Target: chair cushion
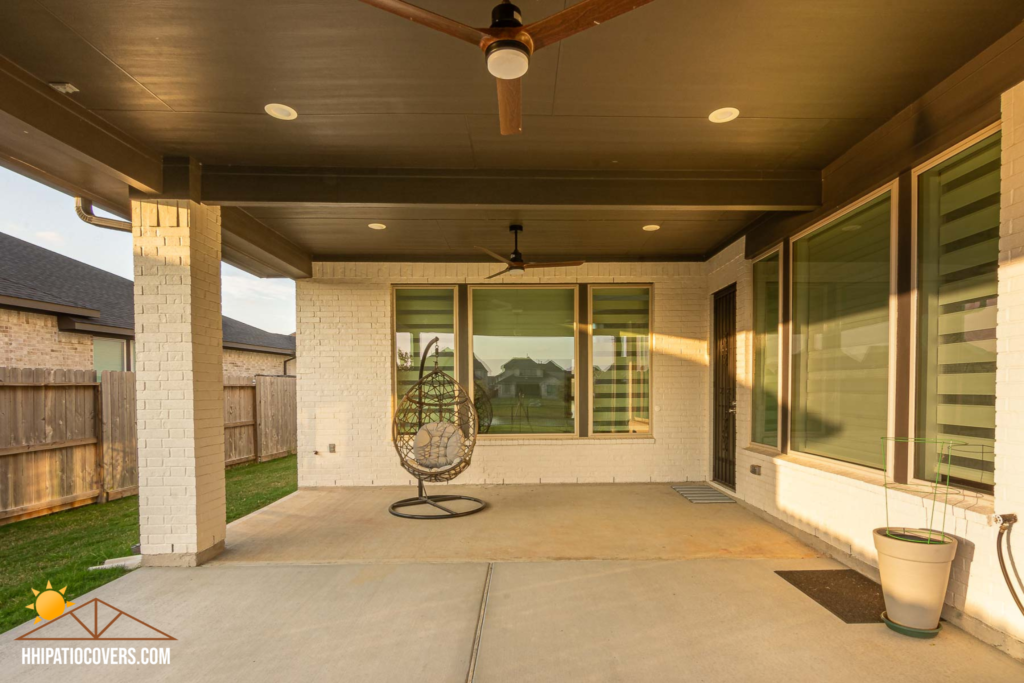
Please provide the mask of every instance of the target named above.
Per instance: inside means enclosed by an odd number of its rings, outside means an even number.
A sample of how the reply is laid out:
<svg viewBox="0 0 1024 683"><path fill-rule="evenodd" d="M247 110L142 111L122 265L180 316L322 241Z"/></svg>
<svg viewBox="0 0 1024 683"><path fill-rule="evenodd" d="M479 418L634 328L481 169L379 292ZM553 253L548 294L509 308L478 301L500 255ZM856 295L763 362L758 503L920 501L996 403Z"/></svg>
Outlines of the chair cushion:
<svg viewBox="0 0 1024 683"><path fill-rule="evenodd" d="M453 465L461 459L462 434L456 425L444 422L434 422L423 425L418 431L413 442L413 456L417 465L429 469L437 469Z"/></svg>

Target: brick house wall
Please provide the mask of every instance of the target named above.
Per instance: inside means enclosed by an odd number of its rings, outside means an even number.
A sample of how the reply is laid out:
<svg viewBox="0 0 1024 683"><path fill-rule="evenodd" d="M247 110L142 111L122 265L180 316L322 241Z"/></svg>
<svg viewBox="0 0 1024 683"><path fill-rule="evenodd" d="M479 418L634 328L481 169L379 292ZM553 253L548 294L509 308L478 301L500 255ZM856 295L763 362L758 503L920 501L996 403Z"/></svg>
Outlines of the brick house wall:
<svg viewBox="0 0 1024 683"><path fill-rule="evenodd" d="M91 335L63 332L58 329L56 316L40 313L0 308L0 366L5 367L72 369L79 370L93 370L93 348Z"/></svg>
<svg viewBox="0 0 1024 683"><path fill-rule="evenodd" d="M411 484L411 476L401 468L390 440L392 408L392 284L481 283L496 267L479 264L316 263L313 278L297 281L297 372L299 476L300 486ZM703 480L707 472L707 289L703 263L637 263L633 264L589 264L577 269L552 269L540 277L520 277L515 284L613 283L618 282L653 283L653 435L629 438L494 438L478 440L471 467L457 480L461 483L633 482ZM333 442L337 453L328 453Z"/></svg>
<svg viewBox="0 0 1024 683"><path fill-rule="evenodd" d="M226 348L223 351L224 376L280 375L284 374L285 362L290 356Z"/></svg>

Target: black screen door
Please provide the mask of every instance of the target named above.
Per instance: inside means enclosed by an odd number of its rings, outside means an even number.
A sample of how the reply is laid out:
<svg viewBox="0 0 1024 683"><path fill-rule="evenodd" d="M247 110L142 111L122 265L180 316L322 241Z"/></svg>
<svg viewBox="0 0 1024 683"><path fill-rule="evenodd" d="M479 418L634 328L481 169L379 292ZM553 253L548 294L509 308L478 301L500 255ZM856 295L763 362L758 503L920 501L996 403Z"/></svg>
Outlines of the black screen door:
<svg viewBox="0 0 1024 683"><path fill-rule="evenodd" d="M736 294L735 285L731 285L714 294L713 310L713 481L735 490L736 390Z"/></svg>

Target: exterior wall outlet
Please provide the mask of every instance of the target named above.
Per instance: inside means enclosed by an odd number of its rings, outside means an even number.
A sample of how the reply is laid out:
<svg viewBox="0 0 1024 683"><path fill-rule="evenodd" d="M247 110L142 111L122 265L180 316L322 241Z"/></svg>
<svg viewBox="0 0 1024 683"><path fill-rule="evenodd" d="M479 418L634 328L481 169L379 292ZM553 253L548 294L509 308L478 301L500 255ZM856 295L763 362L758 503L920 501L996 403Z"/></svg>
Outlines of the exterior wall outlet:
<svg viewBox="0 0 1024 683"><path fill-rule="evenodd" d="M759 476L761 475L761 466L759 465L750 465L750 473Z"/></svg>
<svg viewBox="0 0 1024 683"><path fill-rule="evenodd" d="M330 443L328 449L329 447L329 453L335 453L336 451L336 446L334 443Z"/></svg>

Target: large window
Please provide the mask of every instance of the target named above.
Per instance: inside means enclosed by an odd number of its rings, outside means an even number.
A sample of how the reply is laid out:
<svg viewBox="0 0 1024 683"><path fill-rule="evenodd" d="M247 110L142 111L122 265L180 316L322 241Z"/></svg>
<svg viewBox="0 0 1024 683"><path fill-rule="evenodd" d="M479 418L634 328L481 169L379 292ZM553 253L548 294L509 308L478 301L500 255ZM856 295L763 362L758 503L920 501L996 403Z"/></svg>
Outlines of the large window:
<svg viewBox="0 0 1024 683"><path fill-rule="evenodd" d="M921 448L915 459L915 477L928 480L947 473L957 482L987 488L994 485L997 269L999 253L1000 169L1000 134L996 134L918 175L918 265L917 436L965 443L953 447L949 463L933 448Z"/></svg>
<svg viewBox="0 0 1024 683"><path fill-rule="evenodd" d="M402 288L395 290L395 329L396 397L401 399L418 380L421 356L429 342L437 336L440 340L437 346L439 366L450 375L455 376L455 288ZM424 371L428 372L433 369L433 348Z"/></svg>
<svg viewBox="0 0 1024 683"><path fill-rule="evenodd" d="M481 288L471 289L471 329L474 393L485 392L491 401L492 419L488 434L575 434L576 289L572 288Z"/></svg>
<svg viewBox="0 0 1024 683"><path fill-rule="evenodd" d="M776 253L755 263L753 267L754 289L754 374L753 391L752 441L774 447L779 447L778 421L779 413L778 390L779 386L780 258L780 254Z"/></svg>
<svg viewBox="0 0 1024 683"><path fill-rule="evenodd" d="M793 335L791 444L795 450L878 468L886 465L881 438L887 436L889 339L891 198L888 192L793 242Z"/></svg>
<svg viewBox="0 0 1024 683"><path fill-rule="evenodd" d="M650 433L650 287L602 287L594 286L591 299L593 412L592 431L597 434Z"/></svg>

